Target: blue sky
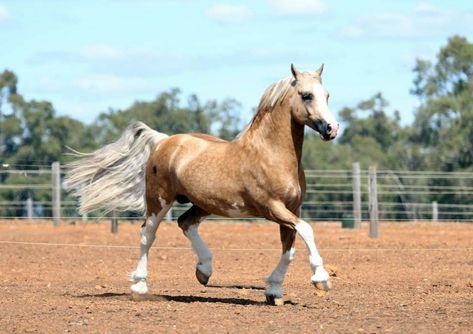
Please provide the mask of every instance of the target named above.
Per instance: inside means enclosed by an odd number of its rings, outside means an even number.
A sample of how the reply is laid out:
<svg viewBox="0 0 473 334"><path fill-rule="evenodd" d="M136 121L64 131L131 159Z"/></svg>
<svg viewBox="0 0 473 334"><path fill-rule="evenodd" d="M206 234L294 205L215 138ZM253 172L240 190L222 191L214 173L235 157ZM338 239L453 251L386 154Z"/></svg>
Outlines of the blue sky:
<svg viewBox="0 0 473 334"><path fill-rule="evenodd" d="M126 108L136 100L152 100L158 93L173 87L180 87L184 96L195 92L202 100L232 97L243 103L243 119L248 120L265 88L273 82L290 75L290 63L295 63L299 69L312 70L325 63L324 84L331 93L330 106L335 113L345 106L353 106L381 90L390 103L390 110L400 110L403 123L411 123L417 100L409 94L413 77L412 70L416 57L432 60L441 46L445 45L448 37L456 33L473 40L473 1L381 1L367 0L349 1L305 0L204 1L176 0L58 1L4 1L0 0L0 71L7 67L20 77L19 90L27 98L51 100L59 114L68 115L86 122L92 122L98 114L111 108Z"/></svg>

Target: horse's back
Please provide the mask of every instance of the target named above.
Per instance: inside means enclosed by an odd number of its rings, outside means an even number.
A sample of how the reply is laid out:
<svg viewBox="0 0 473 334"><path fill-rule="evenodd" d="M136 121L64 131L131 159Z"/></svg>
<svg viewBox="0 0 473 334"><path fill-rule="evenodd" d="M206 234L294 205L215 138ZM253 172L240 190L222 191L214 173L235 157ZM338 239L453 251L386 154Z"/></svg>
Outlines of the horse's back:
<svg viewBox="0 0 473 334"><path fill-rule="evenodd" d="M161 161L167 156L171 157L174 163L181 159L185 158L187 160L191 157L196 157L204 151L221 151L229 142L217 137L211 135L199 133L193 133L191 134L179 134L173 135L161 142L152 155L151 155L150 160L157 159Z"/></svg>
<svg viewBox="0 0 473 334"><path fill-rule="evenodd" d="M208 134L198 133L191 133L193 134L183 135L184 136L190 136L201 139L206 140L211 142L222 143L227 143L229 142L225 140Z"/></svg>
<svg viewBox="0 0 473 334"><path fill-rule="evenodd" d="M190 173L197 174L201 177L206 176L202 174L207 170L209 166L218 167L224 167L230 156L235 156L230 153L232 150L231 143L222 139L210 135L197 133L195 134L182 134L174 135L161 142L154 152L151 154L148 165L156 166L156 169L160 169L174 177L183 178L184 175Z"/></svg>

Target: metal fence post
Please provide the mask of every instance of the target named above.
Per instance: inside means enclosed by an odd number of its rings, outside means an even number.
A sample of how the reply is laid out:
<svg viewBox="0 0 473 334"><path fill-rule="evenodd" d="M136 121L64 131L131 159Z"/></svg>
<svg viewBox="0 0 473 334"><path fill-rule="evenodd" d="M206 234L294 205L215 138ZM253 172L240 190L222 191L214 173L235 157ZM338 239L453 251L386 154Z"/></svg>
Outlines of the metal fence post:
<svg viewBox="0 0 473 334"><path fill-rule="evenodd" d="M433 201L432 204L432 221L437 222L438 220L438 205L437 201Z"/></svg>
<svg viewBox="0 0 473 334"><path fill-rule="evenodd" d="M369 169L368 185L369 191L369 214L370 218L369 235L372 238L378 238L378 224L379 220L378 213L378 206L377 189L376 170L376 166L371 166Z"/></svg>
<svg viewBox="0 0 473 334"><path fill-rule="evenodd" d="M111 228L111 232L114 233L118 233L118 222L116 209L112 211Z"/></svg>
<svg viewBox="0 0 473 334"><path fill-rule="evenodd" d="M354 162L352 166L352 172L353 194L353 206L354 228L360 228L362 219L361 214L361 195L360 172L360 166L359 162Z"/></svg>
<svg viewBox="0 0 473 334"><path fill-rule="evenodd" d="M29 196L26 201L26 204L27 218L31 220L33 217L33 201L31 197L32 196Z"/></svg>
<svg viewBox="0 0 473 334"><path fill-rule="evenodd" d="M60 162L54 162L51 167L52 177L52 211L53 225L58 226L60 222L61 214L61 197L60 166Z"/></svg>

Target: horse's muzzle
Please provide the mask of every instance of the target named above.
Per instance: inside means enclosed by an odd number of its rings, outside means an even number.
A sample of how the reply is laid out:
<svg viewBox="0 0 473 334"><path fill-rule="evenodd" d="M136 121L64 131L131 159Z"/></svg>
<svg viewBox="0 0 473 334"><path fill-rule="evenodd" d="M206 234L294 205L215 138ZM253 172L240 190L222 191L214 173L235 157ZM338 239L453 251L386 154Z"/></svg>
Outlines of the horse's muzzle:
<svg viewBox="0 0 473 334"><path fill-rule="evenodd" d="M313 128L319 133L322 139L327 141L332 140L336 137L338 133L339 125L338 123L329 123L323 120L315 120L313 124Z"/></svg>

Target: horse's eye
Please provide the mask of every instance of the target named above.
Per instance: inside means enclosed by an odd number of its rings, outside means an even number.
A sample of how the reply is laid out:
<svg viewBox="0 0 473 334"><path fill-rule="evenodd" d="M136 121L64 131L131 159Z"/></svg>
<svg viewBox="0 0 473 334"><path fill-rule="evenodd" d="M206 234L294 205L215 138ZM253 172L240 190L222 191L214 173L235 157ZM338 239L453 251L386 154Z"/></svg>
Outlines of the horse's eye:
<svg viewBox="0 0 473 334"><path fill-rule="evenodd" d="M311 101L313 98L313 94L311 93L302 93L301 96L303 101Z"/></svg>

